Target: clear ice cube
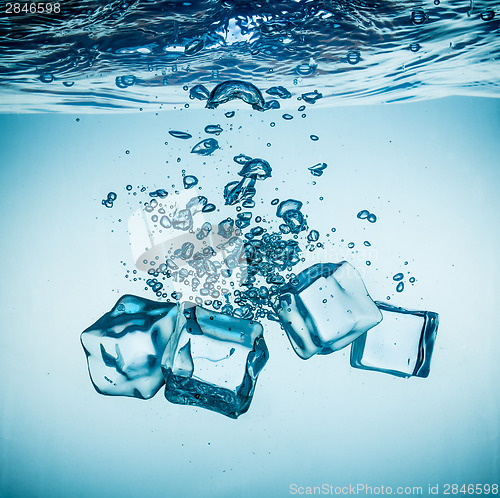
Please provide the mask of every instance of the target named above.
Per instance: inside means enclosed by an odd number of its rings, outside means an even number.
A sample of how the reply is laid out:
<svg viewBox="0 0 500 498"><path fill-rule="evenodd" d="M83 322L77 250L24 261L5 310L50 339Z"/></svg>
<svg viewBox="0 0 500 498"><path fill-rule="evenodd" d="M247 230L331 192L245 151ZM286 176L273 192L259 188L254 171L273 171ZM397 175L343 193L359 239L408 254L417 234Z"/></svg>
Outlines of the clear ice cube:
<svg viewBox="0 0 500 498"><path fill-rule="evenodd" d="M383 315L383 321L367 333L361 336L351 345L351 365L356 368L382 372L405 378L412 376L427 378L430 371L430 363L435 340L437 333L439 317L437 313L426 311L412 311L380 302L376 302Z"/></svg>
<svg viewBox="0 0 500 498"><path fill-rule="evenodd" d="M172 403L198 406L235 418L247 411L252 399L258 375L268 359L268 352L263 336L263 327L257 322L238 318L210 311L190 303L182 303L178 315L176 329L168 343L162 361L162 368L166 383L164 396Z"/></svg>
<svg viewBox="0 0 500 498"><path fill-rule="evenodd" d="M111 311L107 313L81 334L81 342L87 356L89 373L94 387L100 394L128 396L147 399L155 395L164 383L161 367L161 359L168 341L175 327L177 315L177 306L173 304L155 302L131 295L125 295L119 299Z"/></svg>
<svg viewBox="0 0 500 498"><path fill-rule="evenodd" d="M332 263L316 264L298 274L296 281L283 287L280 293L275 309L297 355L303 359L307 359L316 354L327 354L342 349L382 320L382 315L369 295L357 270L345 261L337 264Z"/></svg>

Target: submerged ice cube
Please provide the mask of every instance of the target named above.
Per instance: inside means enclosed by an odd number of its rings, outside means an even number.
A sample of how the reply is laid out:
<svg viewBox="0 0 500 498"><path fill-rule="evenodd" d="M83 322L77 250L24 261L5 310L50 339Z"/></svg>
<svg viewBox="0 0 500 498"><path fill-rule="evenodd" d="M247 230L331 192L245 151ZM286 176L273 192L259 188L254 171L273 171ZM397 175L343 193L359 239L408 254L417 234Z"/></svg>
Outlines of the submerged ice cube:
<svg viewBox="0 0 500 498"><path fill-rule="evenodd" d="M161 369L161 359L168 341L174 329L177 316L177 307L173 304L155 302L131 295L125 295L119 299L111 311L107 313L81 334L81 342L87 356L88 367L92 383L99 394L129 396L144 399L152 398L164 383Z"/></svg>
<svg viewBox="0 0 500 498"><path fill-rule="evenodd" d="M356 368L378 371L406 378L411 376L424 377L429 375L431 358L438 327L439 318L437 313L425 311L412 311L380 302L375 302L383 314L383 321L371 330L354 341L351 348L351 365Z"/></svg>
<svg viewBox="0 0 500 498"><path fill-rule="evenodd" d="M263 336L263 327L257 322L233 317L208 310L190 303L183 303L180 308L175 331L169 341L162 360L162 367L165 380L165 397L173 403L198 406L235 418L247 411L252 399L258 374L264 366L269 355Z"/></svg>
<svg viewBox="0 0 500 498"><path fill-rule="evenodd" d="M357 270L345 261L338 264L328 263L314 265L298 274L295 282L282 287L275 309L297 355L306 360L315 354L327 354L343 348L382 320L382 315L369 295Z"/></svg>

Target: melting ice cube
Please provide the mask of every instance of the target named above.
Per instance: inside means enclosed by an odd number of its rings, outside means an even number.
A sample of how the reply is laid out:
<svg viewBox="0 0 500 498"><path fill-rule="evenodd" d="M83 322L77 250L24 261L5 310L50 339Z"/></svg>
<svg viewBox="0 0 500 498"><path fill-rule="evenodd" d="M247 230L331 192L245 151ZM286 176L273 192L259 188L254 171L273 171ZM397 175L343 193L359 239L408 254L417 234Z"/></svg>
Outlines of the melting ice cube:
<svg viewBox="0 0 500 498"><path fill-rule="evenodd" d="M439 318L437 313L425 311L412 311L380 302L376 302L377 306L382 311L383 321L367 333L361 336L351 345L351 365L356 368L378 371L406 378L411 376L424 377L429 375L431 358L437 331Z"/></svg>
<svg viewBox="0 0 500 498"><path fill-rule="evenodd" d="M119 299L111 311L107 313L81 334L81 342L86 353L90 377L95 388L100 394L129 396L144 399L152 398L164 383L161 369L161 359L167 343L174 329L177 316L177 307L172 304L155 302L130 295L126 295Z"/></svg>
<svg viewBox="0 0 500 498"><path fill-rule="evenodd" d="M189 303L183 303L178 314L176 329L169 341L162 360L162 368L166 383L165 395L168 400L174 403L199 406L235 418L247 411L252 399L258 375L268 359L268 352L263 336L263 328L258 322L237 318L207 310Z"/></svg>
<svg viewBox="0 0 500 498"><path fill-rule="evenodd" d="M315 354L327 354L343 348L381 321L382 315L370 297L358 272L346 261L336 264L330 263L313 265L299 274L294 285L288 284L282 288L275 309L297 355L306 360Z"/></svg>

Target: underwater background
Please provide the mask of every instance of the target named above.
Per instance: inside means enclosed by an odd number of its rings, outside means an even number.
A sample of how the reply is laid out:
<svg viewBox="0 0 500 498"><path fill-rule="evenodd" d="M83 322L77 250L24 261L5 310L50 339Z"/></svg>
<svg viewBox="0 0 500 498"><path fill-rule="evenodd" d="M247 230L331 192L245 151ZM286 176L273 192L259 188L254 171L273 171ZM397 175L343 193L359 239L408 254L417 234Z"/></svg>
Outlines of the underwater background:
<svg viewBox="0 0 500 498"><path fill-rule="evenodd" d="M0 221L2 229L2 262L0 356L0 491L1 497L136 497L146 495L173 497L284 497L327 485L335 487L365 486L402 489L401 494L442 495L454 485L480 485L497 495L500 478L499 328L498 317L500 174L499 28L500 3L491 1L324 1L242 2L236 1L142 2L60 2L38 13L8 11L4 1L0 18ZM266 159L272 167L272 176L257 184L253 213L271 226L277 220L273 199L300 199L309 227L319 231L321 246L303 245L299 271L317 262L348 261L359 271L372 299L411 309L435 311L441 316L429 377L404 379L350 367L349 347L329 355L300 360L277 321L262 319L270 359L261 373L250 409L236 421L200 408L167 403L161 391L151 400L97 395L91 383L79 335L126 294L167 301L177 286L163 280L165 295L156 295L133 257L127 220L150 199L153 190L183 191L186 174L199 180L193 191L214 203L216 221L235 215L234 207L224 204L224 185L237 179L240 166L232 159L239 154ZM274 98L280 107L260 111L237 99L210 110L191 90L198 84L210 90L228 79L255 84L267 101ZM199 140L214 136L220 148L206 156L190 153ZM287 88L290 99L266 93L274 85ZM357 216L363 209L376 214L375 224ZM205 126L220 124L220 135L206 135ZM102 204L111 191L117 194L111 208ZM177 129L193 136L184 140L168 133ZM320 176L311 172L312 165L327 164ZM402 272L404 287L394 276ZM302 96L317 91L318 99Z"/></svg>

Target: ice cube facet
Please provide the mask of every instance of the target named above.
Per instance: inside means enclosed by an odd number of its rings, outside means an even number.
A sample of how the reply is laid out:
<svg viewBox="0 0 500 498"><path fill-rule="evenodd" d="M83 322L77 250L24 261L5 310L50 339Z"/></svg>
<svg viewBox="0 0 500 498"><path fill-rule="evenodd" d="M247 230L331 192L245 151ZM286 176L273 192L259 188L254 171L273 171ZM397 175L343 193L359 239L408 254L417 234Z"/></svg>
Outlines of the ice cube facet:
<svg viewBox="0 0 500 498"><path fill-rule="evenodd" d="M282 288L275 309L297 355L306 360L315 354L327 354L343 348L382 320L382 315L369 295L357 270L345 261L337 264L332 263L316 264L298 274L295 282Z"/></svg>
<svg viewBox="0 0 500 498"><path fill-rule="evenodd" d="M263 336L263 327L257 322L238 318L210 311L190 303L182 303L178 315L176 329L168 343L162 361L162 367L165 380L165 397L173 403L198 406L235 418L247 411L252 399L258 375L268 359L268 352Z"/></svg>
<svg viewBox="0 0 500 498"><path fill-rule="evenodd" d="M111 311L107 313L81 334L81 342L87 356L89 373L94 387L100 394L128 396L144 399L152 398L165 382L161 370L161 359L170 336L174 330L177 314L177 306L169 303L159 303L130 295L125 295L119 299Z"/></svg>
<svg viewBox="0 0 500 498"><path fill-rule="evenodd" d="M439 317L437 313L425 311L412 311L380 302L375 302L384 315L381 323L365 334L361 336L351 345L351 366L355 368L378 371L406 378L413 376L426 378L429 374L431 358L438 327Z"/></svg>

